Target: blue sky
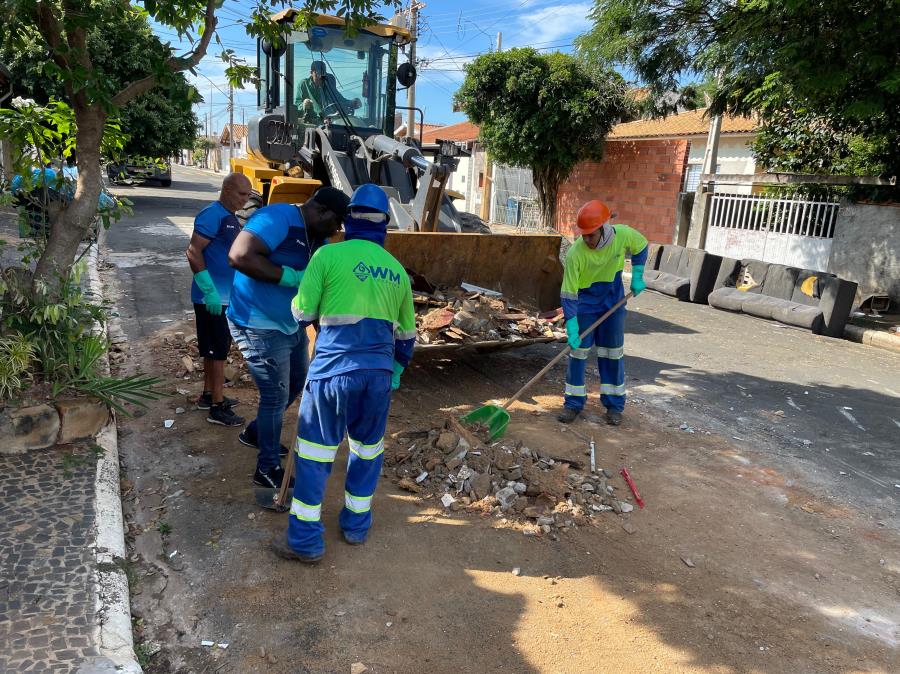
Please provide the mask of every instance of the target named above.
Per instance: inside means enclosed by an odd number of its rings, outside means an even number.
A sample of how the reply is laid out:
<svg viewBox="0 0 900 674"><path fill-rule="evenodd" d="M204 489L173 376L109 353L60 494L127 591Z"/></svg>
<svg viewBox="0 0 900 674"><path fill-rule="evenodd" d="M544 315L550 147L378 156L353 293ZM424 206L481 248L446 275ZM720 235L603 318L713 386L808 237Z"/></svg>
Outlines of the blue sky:
<svg viewBox="0 0 900 674"><path fill-rule="evenodd" d="M571 52L573 39L591 26L586 16L592 6L590 0L578 0L562 3L551 0L473 0L467 3L451 0L428 0L420 13L421 28L417 57L421 62L416 95L417 105L425 110L425 121L431 123L451 123L464 120L463 114L452 112L452 95L464 78L463 66L477 55L494 49L498 32L502 32L502 47L531 46L542 50ZM225 64L219 59L220 48L214 43L198 69L198 77L188 76L207 100L195 109L202 123L211 110L213 130L218 133L227 122L227 83L224 77ZM226 0L219 12L219 34L225 46L255 65L256 53L255 40L247 35L240 22L248 17L251 3L246 0ZM256 90L235 91L235 123L241 123L243 117L248 119L256 113ZM179 43L173 29L157 26L156 31L163 40L170 40L175 47L187 47L189 43ZM402 94L397 99L401 106L406 100Z"/></svg>

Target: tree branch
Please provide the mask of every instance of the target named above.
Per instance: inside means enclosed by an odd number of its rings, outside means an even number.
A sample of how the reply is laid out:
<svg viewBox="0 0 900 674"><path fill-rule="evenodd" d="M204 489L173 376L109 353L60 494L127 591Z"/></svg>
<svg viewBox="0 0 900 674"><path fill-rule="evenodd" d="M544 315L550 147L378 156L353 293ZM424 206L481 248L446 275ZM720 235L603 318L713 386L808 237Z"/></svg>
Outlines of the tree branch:
<svg viewBox="0 0 900 674"><path fill-rule="evenodd" d="M166 62L166 66L174 72L185 70L197 66L205 55L216 29L217 21L215 16L216 0L207 0L204 21L204 29L202 37L196 48L190 53L183 57L170 57ZM159 78L154 74L129 84L111 99L114 106L120 107L156 86Z"/></svg>
<svg viewBox="0 0 900 674"><path fill-rule="evenodd" d="M66 56L66 52L61 39L63 32L57 18L53 13L52 8L48 2L38 2L35 7L36 21L40 32L51 48L51 56L56 64L62 68L69 70L69 64Z"/></svg>

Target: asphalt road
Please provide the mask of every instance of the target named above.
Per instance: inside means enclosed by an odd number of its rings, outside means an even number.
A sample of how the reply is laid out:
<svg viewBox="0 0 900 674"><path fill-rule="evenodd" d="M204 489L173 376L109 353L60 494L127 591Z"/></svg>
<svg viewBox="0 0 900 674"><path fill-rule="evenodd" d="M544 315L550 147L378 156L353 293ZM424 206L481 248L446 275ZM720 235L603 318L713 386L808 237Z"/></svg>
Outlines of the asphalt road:
<svg viewBox="0 0 900 674"><path fill-rule="evenodd" d="M651 406L689 434L711 432L732 438L737 448L766 453L797 480L821 490L844 504L860 507L875 520L900 529L900 374L900 354L836 339L817 336L770 322L680 302L649 292L632 302L626 337L626 368L632 401ZM196 212L215 199L222 177L173 165L173 186L116 188L116 193L132 200L136 214L114 225L107 237L107 261L116 266L122 327L131 340L152 334L167 323L191 315L189 267L184 256ZM531 347L529 352L552 355L555 346ZM486 357L516 359L516 353Z"/></svg>

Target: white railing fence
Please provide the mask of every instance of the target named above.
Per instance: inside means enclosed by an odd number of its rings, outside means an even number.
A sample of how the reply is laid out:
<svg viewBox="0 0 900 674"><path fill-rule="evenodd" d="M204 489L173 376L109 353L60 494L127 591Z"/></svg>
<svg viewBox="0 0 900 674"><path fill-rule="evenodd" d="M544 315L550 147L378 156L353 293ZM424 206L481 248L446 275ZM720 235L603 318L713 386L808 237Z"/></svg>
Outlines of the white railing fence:
<svg viewBox="0 0 900 674"><path fill-rule="evenodd" d="M711 200L706 249L712 253L734 258L752 258L774 263L819 270L826 269L831 248L837 216L840 205L836 198L773 197L751 194L714 193Z"/></svg>
<svg viewBox="0 0 900 674"><path fill-rule="evenodd" d="M759 195L717 193L712 196L709 226L752 231L766 231L779 234L787 234L820 238L833 238L835 223L839 207L837 198L814 200L804 198L800 196L776 198Z"/></svg>

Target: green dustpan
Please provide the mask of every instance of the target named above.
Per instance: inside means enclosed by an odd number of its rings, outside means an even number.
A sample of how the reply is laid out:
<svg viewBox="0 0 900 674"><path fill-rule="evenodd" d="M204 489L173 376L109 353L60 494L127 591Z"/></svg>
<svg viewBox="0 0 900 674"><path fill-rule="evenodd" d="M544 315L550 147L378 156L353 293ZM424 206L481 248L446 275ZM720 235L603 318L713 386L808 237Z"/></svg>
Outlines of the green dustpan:
<svg viewBox="0 0 900 674"><path fill-rule="evenodd" d="M503 435L509 423L510 419L508 408L524 394L531 386L542 378L554 365L571 352L571 347L567 346L556 356L536 375L530 380L512 397L501 406L487 405L477 409L462 418L463 423L474 424L482 424L488 427L491 442ZM618 302L598 319L579 336L583 339L601 324L613 313L626 303L634 294L630 291Z"/></svg>
<svg viewBox="0 0 900 674"><path fill-rule="evenodd" d="M493 405L487 405L477 409L463 417L462 421L467 424L482 424L488 427L490 440L493 441L503 435L510 420L509 413L503 408Z"/></svg>

